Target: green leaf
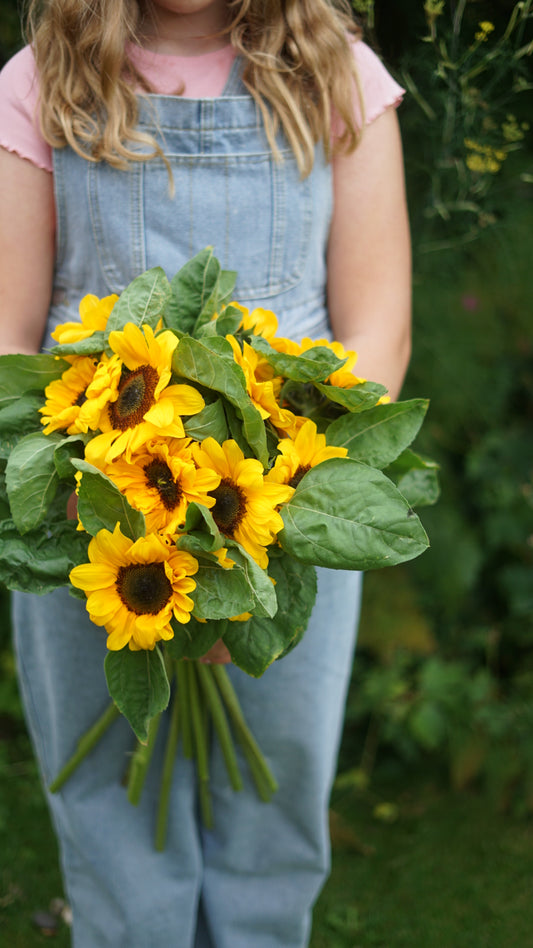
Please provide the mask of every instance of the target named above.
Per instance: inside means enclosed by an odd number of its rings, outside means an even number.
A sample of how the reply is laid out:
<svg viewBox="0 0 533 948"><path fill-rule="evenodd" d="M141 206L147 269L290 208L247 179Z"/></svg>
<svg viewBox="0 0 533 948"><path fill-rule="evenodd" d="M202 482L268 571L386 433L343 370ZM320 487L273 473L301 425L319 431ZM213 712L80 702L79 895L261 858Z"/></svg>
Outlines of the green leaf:
<svg viewBox="0 0 533 948"><path fill-rule="evenodd" d="M259 677L273 661L283 656L294 645L301 640L307 626L316 596L316 572L314 568L297 562L289 556L283 555L270 558L269 570L276 581L275 586L278 608L274 618L255 617L245 622L229 622L223 638L232 658L233 663L252 676Z"/></svg>
<svg viewBox="0 0 533 948"><path fill-rule="evenodd" d="M76 469L82 472L78 495L78 515L86 531L94 537L100 529L106 529L112 532L118 521L123 534L133 540L145 536L146 531L144 515L133 508L111 479L86 461L73 458L72 463Z"/></svg>
<svg viewBox="0 0 533 948"><path fill-rule="evenodd" d="M154 330L171 295L171 288L168 280L163 270L159 267L154 267L134 279L124 290L115 304L109 317L105 333L106 341L112 331L122 330L127 323L133 323L139 327L145 324L150 325Z"/></svg>
<svg viewBox="0 0 533 948"><path fill-rule="evenodd" d="M394 461L413 440L421 427L429 402L423 399L412 400L381 405L363 412L345 414L328 426L326 435L328 444L347 448L349 457L362 461L374 467L382 468Z"/></svg>
<svg viewBox="0 0 533 948"><path fill-rule="evenodd" d="M39 409L44 403L43 393L29 392L23 394L18 398L5 404L0 410L0 457L7 459L13 448L26 434L43 430Z"/></svg>
<svg viewBox="0 0 533 948"><path fill-rule="evenodd" d="M323 346L313 348L300 355L293 355L275 351L263 337L257 336L252 336L250 341L253 348L265 356L278 374L288 379L301 382L318 381L326 379L333 372L341 368L347 360L338 358L332 350Z"/></svg>
<svg viewBox="0 0 533 948"><path fill-rule="evenodd" d="M194 577L196 588L192 595L195 605L194 612L197 617L207 619L221 619L240 614L251 609L255 601L253 589L250 583L248 572L238 566L228 569L221 567L216 560L208 560L202 557L199 561L199 568Z"/></svg>
<svg viewBox="0 0 533 948"><path fill-rule="evenodd" d="M105 674L110 695L121 713L126 717L140 742L147 743L149 721L166 708L170 697L170 689L161 652L157 646L152 650L132 651L127 647L119 651L108 651L104 664Z"/></svg>
<svg viewBox="0 0 533 948"><path fill-rule="evenodd" d="M173 360L173 369L177 374L221 393L235 408L242 419L244 434L249 445L265 467L268 462L264 424L260 414L251 401L246 390L246 383L243 371L234 361L231 345L224 338L216 336L198 340L187 337L181 339Z"/></svg>
<svg viewBox="0 0 533 948"><path fill-rule="evenodd" d="M225 541L220 533L209 509L197 503L192 503L188 506L182 534L177 537L176 544L178 549L185 550L194 554L209 553L222 547Z"/></svg>
<svg viewBox="0 0 533 948"><path fill-rule="evenodd" d="M229 557L244 573L247 582L251 590L253 598L253 604L250 610L240 610L244 611L250 611L259 616L266 616L271 617L275 615L278 607L276 592L268 573L257 564L253 558L241 545L234 541L226 540L226 545L229 549Z"/></svg>
<svg viewBox="0 0 533 948"><path fill-rule="evenodd" d="M229 270L221 270L219 276L217 291L218 301L219 307L226 306L232 298L234 294L234 290L237 277L237 271ZM236 309L234 306L232 309Z"/></svg>
<svg viewBox="0 0 533 948"><path fill-rule="evenodd" d="M421 554L430 543L418 518L393 484L382 472L349 458L325 460L304 475L290 501L282 507L281 513L285 527L278 536L282 548L303 562L332 568L364 570L392 565L409 560Z"/></svg>
<svg viewBox="0 0 533 948"><path fill-rule="evenodd" d="M21 536L12 519L1 519L0 524L0 581L10 589L41 594L47 593L60 586L68 585L70 571L74 566L88 560L87 550L90 538L87 534L77 530L75 521L65 521L54 524L52 532L42 528L30 531Z"/></svg>
<svg viewBox="0 0 533 948"><path fill-rule="evenodd" d="M415 706L409 718L409 729L417 741L427 750L434 750L442 744L447 734L447 725L445 716L437 703L425 701Z"/></svg>
<svg viewBox="0 0 533 948"><path fill-rule="evenodd" d="M220 273L220 265L213 255L212 247L207 247L186 263L170 282L174 300L166 312L165 322L168 327L186 333L193 333L201 314L205 312L209 302L213 302Z"/></svg>
<svg viewBox="0 0 533 948"><path fill-rule="evenodd" d="M424 458L407 448L384 472L396 485L411 507L426 506L436 503L440 494L440 488L438 474L439 467L437 463L431 460Z"/></svg>
<svg viewBox="0 0 533 948"><path fill-rule="evenodd" d="M234 335L239 328L243 318L242 311L235 307L231 306L227 306L218 318L203 325L199 335L203 336L208 335L218 335L224 337L229 334Z"/></svg>
<svg viewBox="0 0 533 948"><path fill-rule="evenodd" d="M341 406L351 412L358 412L367 410L374 407L378 401L387 391L384 386L371 382L360 383L350 388L344 388L315 381L315 385L319 392L325 396L328 400Z"/></svg>
<svg viewBox="0 0 533 948"><path fill-rule="evenodd" d="M24 437L15 445L9 457L6 468L6 486L13 518L21 534L37 527L44 519L57 490L59 480L54 461L54 453L61 436L53 434L47 436L40 432L34 432Z"/></svg>
<svg viewBox="0 0 533 948"><path fill-rule="evenodd" d="M225 620L204 622L199 622L192 616L187 624L178 623L174 618L171 623L174 634L174 638L165 642L165 650L172 658L179 660L183 658L196 659L203 656L225 632L227 624Z"/></svg>
<svg viewBox="0 0 533 948"><path fill-rule="evenodd" d="M49 351L53 354L62 355L98 355L104 351L106 347L106 332L99 330L94 332L90 336L72 343L65 343L56 345Z"/></svg>
<svg viewBox="0 0 533 948"><path fill-rule="evenodd" d="M227 400L224 405L225 416L230 438L235 440L246 458L254 454L249 445L243 433L243 425L242 420L237 411Z"/></svg>
<svg viewBox="0 0 533 948"><path fill-rule="evenodd" d="M82 459L84 455L84 451L85 445L89 439L89 435L77 434L63 438L57 445L54 454L54 461L57 472L60 479L74 482L75 476L75 470L71 459Z"/></svg>
<svg viewBox="0 0 533 948"><path fill-rule="evenodd" d="M48 354L24 355L20 354L8 354L0 356L0 408L17 399L23 394L30 391L43 391L50 382L59 378L70 367L68 363Z"/></svg>
<svg viewBox="0 0 533 948"><path fill-rule="evenodd" d="M204 409L184 422L184 427L186 435L198 441L202 441L207 437L212 437L220 443L228 438L228 429L223 404L221 398L215 401L206 405Z"/></svg>

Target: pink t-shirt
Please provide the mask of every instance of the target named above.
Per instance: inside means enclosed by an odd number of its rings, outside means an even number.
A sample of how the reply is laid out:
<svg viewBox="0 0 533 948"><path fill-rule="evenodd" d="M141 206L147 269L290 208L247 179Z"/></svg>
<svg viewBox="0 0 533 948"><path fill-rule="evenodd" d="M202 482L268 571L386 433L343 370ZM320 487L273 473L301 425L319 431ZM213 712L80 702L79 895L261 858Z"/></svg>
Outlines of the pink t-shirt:
<svg viewBox="0 0 533 948"><path fill-rule="evenodd" d="M30 46L26 46L9 61L0 73L0 146L28 160L43 170L52 171L52 150L43 138L39 128L37 109L39 89L33 53ZM167 95L175 93L183 87L183 95L188 98L215 98L222 93L235 56L235 49L230 45L202 55L186 57L155 53L136 46L129 46L129 53L135 65L157 93ZM374 52L362 41L355 41L352 46L363 97L365 123L369 124L390 106L398 106L404 92L390 75Z"/></svg>

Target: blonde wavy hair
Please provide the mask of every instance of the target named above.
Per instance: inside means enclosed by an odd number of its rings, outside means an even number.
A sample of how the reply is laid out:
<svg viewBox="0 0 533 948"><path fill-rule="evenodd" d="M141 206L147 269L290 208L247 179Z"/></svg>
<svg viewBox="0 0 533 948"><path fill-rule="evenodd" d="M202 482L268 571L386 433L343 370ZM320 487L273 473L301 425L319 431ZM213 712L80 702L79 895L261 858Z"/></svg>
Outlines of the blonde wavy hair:
<svg viewBox="0 0 533 948"><path fill-rule="evenodd" d="M163 153L155 138L137 129L138 101L135 90L153 91L127 55L128 43L140 43L142 15L149 15L150 0L112 0L27 0L26 37L32 44L40 80L41 104L40 118L43 135L52 148L69 146L88 161L104 161L124 170L131 161L145 160ZM315 144L322 141L327 159L338 151L349 152L356 147L360 133L354 114L353 91L359 88L348 36L359 34L348 0L228 0L228 25L224 32L243 59L243 81L261 111L268 140L275 156L279 157L275 136L282 127L303 176L312 170ZM341 131L331 147L333 113L339 118Z"/></svg>

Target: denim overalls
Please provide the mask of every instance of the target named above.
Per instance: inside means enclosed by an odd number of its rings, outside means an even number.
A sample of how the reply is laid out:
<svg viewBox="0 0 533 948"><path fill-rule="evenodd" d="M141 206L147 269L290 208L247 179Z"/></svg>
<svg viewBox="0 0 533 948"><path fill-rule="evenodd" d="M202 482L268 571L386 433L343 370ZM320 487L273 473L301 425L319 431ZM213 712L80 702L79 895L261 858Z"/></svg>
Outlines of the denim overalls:
<svg viewBox="0 0 533 948"><path fill-rule="evenodd" d="M74 948L302 948L308 943L312 907L329 868L328 799L335 768L359 608L360 574L319 570L319 595L308 631L299 647L256 680L229 666L245 715L281 786L271 803L260 803L249 780L240 794L230 789L218 748L214 747L211 762L215 829L206 833L199 824L192 764L180 756L176 763L167 847L158 854L153 845L156 798L165 734L162 728L140 806L132 807L121 784L134 738L125 720L117 720L101 743L59 793L48 798L58 837L67 893L74 912L73 939ZM84 161L67 148L54 155L58 239L54 295L45 347L56 324L75 318L82 295L119 293L140 271L162 265L170 279L193 254L210 244L223 267L239 271L235 298L247 306L265 306L278 314L280 335L323 337L328 331L325 303L325 257L332 203L331 173L318 148L313 173L302 181L289 148L280 135L283 162L273 161L254 102L241 85L237 60L221 98L192 100L152 95L141 106L141 121L153 130L153 109L157 109L159 131L174 174L176 195L169 199L165 163L155 159L123 171ZM46 784L51 780L72 752L80 735L102 712L109 700L104 678L105 634L91 623L81 602L61 589L46 597L14 594L14 627L21 685L29 725Z"/></svg>

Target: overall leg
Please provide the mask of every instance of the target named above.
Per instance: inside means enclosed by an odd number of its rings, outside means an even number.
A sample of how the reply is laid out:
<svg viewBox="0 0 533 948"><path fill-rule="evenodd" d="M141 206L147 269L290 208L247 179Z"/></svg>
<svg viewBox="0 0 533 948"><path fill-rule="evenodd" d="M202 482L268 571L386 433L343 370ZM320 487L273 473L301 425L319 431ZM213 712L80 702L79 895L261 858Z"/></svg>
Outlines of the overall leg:
<svg viewBox="0 0 533 948"><path fill-rule="evenodd" d="M165 734L160 732L140 805L132 807L121 784L135 740L127 721L119 718L58 794L47 795L58 838L67 893L73 912L73 945L78 948L189 948L193 945L201 875L201 853L197 833L195 783L190 762L180 757L176 764L167 843L164 853L154 851L156 807ZM104 675L105 633L92 624L82 603L62 589L44 597L15 593L13 615L20 682L28 723L46 787L74 751L79 738L110 703Z"/></svg>
<svg viewBox="0 0 533 948"><path fill-rule="evenodd" d="M230 672L248 722L280 785L271 803L261 803L248 779L243 793L234 793L229 786L220 754L215 744L212 767L212 777L215 831L204 833L204 876L202 902L213 945L217 948L303 948L308 943L313 905L330 871L330 846L328 824L329 797L335 773L348 684L350 678L359 609L361 574L319 570L319 593L311 621L302 642L285 658L273 664L260 680L252 679L234 667Z"/></svg>

